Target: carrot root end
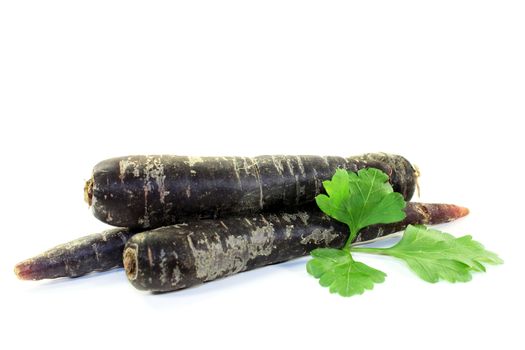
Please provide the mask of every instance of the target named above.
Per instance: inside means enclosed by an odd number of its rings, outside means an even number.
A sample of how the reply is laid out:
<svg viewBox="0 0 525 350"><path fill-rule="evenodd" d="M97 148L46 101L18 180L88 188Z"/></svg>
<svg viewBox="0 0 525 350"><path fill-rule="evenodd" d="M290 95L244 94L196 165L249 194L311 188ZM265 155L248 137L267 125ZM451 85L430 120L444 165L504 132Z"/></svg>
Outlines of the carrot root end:
<svg viewBox="0 0 525 350"><path fill-rule="evenodd" d="M129 280L133 281L137 278L138 270L137 249L139 248L135 245L131 245L131 246L126 248L123 255L123 263L126 274Z"/></svg>
<svg viewBox="0 0 525 350"><path fill-rule="evenodd" d="M84 199L86 203L90 206L92 205L93 190L93 186L94 180L92 176L88 181L86 181L84 188Z"/></svg>

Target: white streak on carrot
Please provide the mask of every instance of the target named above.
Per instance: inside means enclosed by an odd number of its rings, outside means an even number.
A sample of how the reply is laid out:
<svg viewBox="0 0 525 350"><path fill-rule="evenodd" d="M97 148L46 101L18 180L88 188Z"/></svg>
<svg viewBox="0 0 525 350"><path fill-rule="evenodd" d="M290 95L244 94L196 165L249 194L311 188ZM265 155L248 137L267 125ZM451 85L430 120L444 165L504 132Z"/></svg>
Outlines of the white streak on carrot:
<svg viewBox="0 0 525 350"><path fill-rule="evenodd" d="M288 170L290 174L290 175L294 175L294 172L293 167L290 161L290 159L288 156L286 159L286 163Z"/></svg>
<svg viewBox="0 0 525 350"><path fill-rule="evenodd" d="M167 277L169 272L168 270L169 268L167 262L166 254L164 250L162 249L161 248L159 255L161 262L160 261L161 275L161 281L163 284L167 284L168 282L168 277Z"/></svg>
<svg viewBox="0 0 525 350"><path fill-rule="evenodd" d="M302 221L304 225L308 225L309 214L308 213L304 211L301 211L294 214L288 213L283 213L282 216L283 220L288 223L290 223L298 218Z"/></svg>
<svg viewBox="0 0 525 350"><path fill-rule="evenodd" d="M305 171L304 166L303 164L300 156L296 156L297 162L300 172L303 177L305 176Z"/></svg>
<svg viewBox="0 0 525 350"><path fill-rule="evenodd" d="M98 263L100 260L99 253L97 247L97 245L96 244L92 244L92 248L95 254L95 258Z"/></svg>
<svg viewBox="0 0 525 350"><path fill-rule="evenodd" d="M292 231L294 227L293 225L286 225L285 228L285 235L284 233L285 238L289 239L291 237Z"/></svg>
<svg viewBox="0 0 525 350"><path fill-rule="evenodd" d="M251 238L251 242L247 246L249 253L251 259L255 258L259 256L266 256L270 255L273 249L273 243L275 239L275 230L273 226L265 220L265 226L259 227L252 231L250 238Z"/></svg>
<svg viewBox="0 0 525 350"><path fill-rule="evenodd" d="M327 167L330 167L330 165L326 156L323 156L322 158Z"/></svg>
<svg viewBox="0 0 525 350"><path fill-rule="evenodd" d="M256 180L259 186L259 206L262 211L264 205L263 200L263 192L262 181L260 177L259 169L258 165L256 161L253 161L254 171L254 175L255 173Z"/></svg>
<svg viewBox="0 0 525 350"><path fill-rule="evenodd" d="M299 175L295 174L294 176L295 180L295 187L296 191L295 202L297 204L299 204L300 192L301 192L299 180Z"/></svg>
<svg viewBox="0 0 525 350"><path fill-rule="evenodd" d="M281 161L276 159L275 156L272 155L271 158L274 165L279 175L283 176L284 169L282 164Z"/></svg>
<svg viewBox="0 0 525 350"><path fill-rule="evenodd" d="M153 259L151 247L148 246L147 250L148 260L150 267L154 266L153 265Z"/></svg>
<svg viewBox="0 0 525 350"><path fill-rule="evenodd" d="M170 193L165 190L165 180L164 165L162 161L159 157L148 157L146 163L144 167L144 186L148 185L150 190L153 188L152 183L153 181L157 186L157 190L159 194L159 199L161 204L165 204L165 196Z"/></svg>
<svg viewBox="0 0 525 350"><path fill-rule="evenodd" d="M241 157L243 161L243 168L241 168L245 171L246 175L250 175L250 170L249 172L250 167L247 162L247 158L245 157Z"/></svg>
<svg viewBox="0 0 525 350"><path fill-rule="evenodd" d="M317 196L320 192L320 184L319 180L317 176L318 174L315 168L313 168L314 183L315 187L315 195Z"/></svg>
<svg viewBox="0 0 525 350"><path fill-rule="evenodd" d="M205 243L206 247L202 249L195 248L191 235L187 236L188 243L193 255L195 263L196 276L205 280L213 279L226 271L239 272L244 264L240 264L236 269L235 261L242 260L240 259L242 255L239 249L231 249L227 251L231 252L227 258L221 255L222 247L220 241L210 242L206 239L205 242L199 244L203 244ZM228 246L235 247L235 243L227 242ZM235 255L236 259L232 258L232 255Z"/></svg>
<svg viewBox="0 0 525 350"><path fill-rule="evenodd" d="M301 244L306 244L310 243L319 244L323 242L327 243L328 244L338 237L338 233L334 233L334 229L335 228L331 227L328 229L314 229L311 234L310 234L306 236L301 239Z"/></svg>
<svg viewBox="0 0 525 350"><path fill-rule="evenodd" d="M239 170L237 166L236 157L231 157L232 161L235 175L239 185L240 190L242 190L243 189L242 184L240 177Z"/></svg>
<svg viewBox="0 0 525 350"><path fill-rule="evenodd" d="M188 159L187 163L191 169L191 166L192 168L195 164L204 162L204 161L201 157L189 156Z"/></svg>
<svg viewBox="0 0 525 350"><path fill-rule="evenodd" d="M175 266L172 273L171 281L170 281L172 286L177 286L182 278L182 274L178 266Z"/></svg>

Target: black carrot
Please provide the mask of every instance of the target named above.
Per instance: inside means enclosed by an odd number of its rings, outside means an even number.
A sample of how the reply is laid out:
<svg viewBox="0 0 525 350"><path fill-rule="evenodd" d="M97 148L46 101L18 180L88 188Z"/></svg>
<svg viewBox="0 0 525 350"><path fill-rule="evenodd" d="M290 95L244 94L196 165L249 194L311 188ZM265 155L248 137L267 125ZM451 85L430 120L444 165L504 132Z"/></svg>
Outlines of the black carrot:
<svg viewBox="0 0 525 350"><path fill-rule="evenodd" d="M412 165L401 156L378 153L347 158L337 157L303 156L217 157L193 157L162 155L158 156L133 156L108 159L95 165L91 179L86 184L85 197L96 217L107 224L124 227L152 228L174 224L197 218L215 218L266 211L286 211L314 201L315 196L322 192L322 181L331 178L336 168L343 168L353 172L366 167L378 168L390 176L394 191L400 192L407 201L412 197L416 185L417 173Z"/></svg>
<svg viewBox="0 0 525 350"><path fill-rule="evenodd" d="M200 220L139 233L131 238L126 244L123 256L126 273L132 285L141 290L156 291L170 291L197 285L204 282L267 265L281 262L307 255L311 250L321 247L341 248L348 237L348 227L315 210L290 213L266 213L226 218L222 220ZM404 229L409 224L436 224L451 221L468 214L468 209L452 205L437 204L408 203L406 208L407 218L400 223L371 226L363 230L357 239L361 240L378 238Z"/></svg>
<svg viewBox="0 0 525 350"><path fill-rule="evenodd" d="M124 228L115 228L100 233L88 235L64 244L59 245L51 249L32 258L22 261L15 266L15 272L19 279L30 280L51 279L61 277L77 277L95 271L104 271L118 267L122 267L122 253L124 246L127 241L136 231Z"/></svg>

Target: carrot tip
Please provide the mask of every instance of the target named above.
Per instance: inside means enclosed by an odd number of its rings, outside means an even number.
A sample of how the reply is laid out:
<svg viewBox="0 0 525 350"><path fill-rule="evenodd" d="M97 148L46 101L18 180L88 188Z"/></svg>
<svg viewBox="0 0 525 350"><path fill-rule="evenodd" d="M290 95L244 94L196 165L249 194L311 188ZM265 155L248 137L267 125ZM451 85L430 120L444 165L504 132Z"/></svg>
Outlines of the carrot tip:
<svg viewBox="0 0 525 350"><path fill-rule="evenodd" d="M22 262L15 265L14 272L18 279L22 280L26 280L30 279L30 272L27 266L24 262Z"/></svg>
<svg viewBox="0 0 525 350"><path fill-rule="evenodd" d="M457 209L457 214L458 218L460 218L468 215L469 213L469 209L465 207L462 207L458 206Z"/></svg>

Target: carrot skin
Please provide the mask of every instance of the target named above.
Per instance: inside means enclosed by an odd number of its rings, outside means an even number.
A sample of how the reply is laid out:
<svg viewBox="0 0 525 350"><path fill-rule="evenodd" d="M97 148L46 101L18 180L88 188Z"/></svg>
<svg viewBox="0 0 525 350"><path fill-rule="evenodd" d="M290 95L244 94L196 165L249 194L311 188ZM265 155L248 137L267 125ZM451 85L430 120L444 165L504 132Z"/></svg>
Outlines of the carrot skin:
<svg viewBox="0 0 525 350"><path fill-rule="evenodd" d="M19 279L28 280L33 280L50 279L62 277L77 277L95 271L104 271L118 267L122 267L122 252L125 244L132 235L137 232L126 228L115 228L99 233L86 236L64 244L59 245L47 251L32 258L22 261L15 266L15 273Z"/></svg>
<svg viewBox="0 0 525 350"><path fill-rule="evenodd" d="M140 233L132 237L125 246L123 257L126 274L132 285L138 289L156 292L165 292L189 287L241 272L307 255L313 249L323 247L342 248L348 236L348 226L332 219L318 211L298 211L291 213L263 213L250 216L232 217L221 220L208 220L192 221L185 224L164 227ZM450 221L468 213L466 209L450 205L414 203L409 203L406 209L407 218L399 223L384 225L374 225L362 231L355 241L371 240L402 230L409 224L436 224ZM441 214L433 217L430 213Z"/></svg>
<svg viewBox="0 0 525 350"><path fill-rule="evenodd" d="M215 218L266 211L286 211L313 202L316 195L322 192L322 181L330 178L338 167L354 172L367 167L377 168L390 175L394 190L403 194L407 201L411 198L415 188L416 172L404 157L380 153L348 158L311 156L261 156L252 158L242 157L192 157L161 155L157 156L134 156L109 159L101 162L94 167L93 174L86 187L86 197L94 215L100 220L113 226L143 228L154 228L183 222L192 219Z"/></svg>

